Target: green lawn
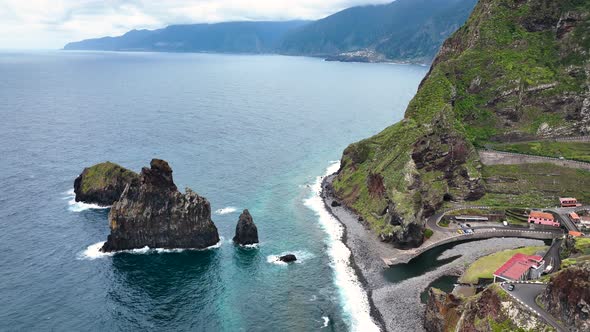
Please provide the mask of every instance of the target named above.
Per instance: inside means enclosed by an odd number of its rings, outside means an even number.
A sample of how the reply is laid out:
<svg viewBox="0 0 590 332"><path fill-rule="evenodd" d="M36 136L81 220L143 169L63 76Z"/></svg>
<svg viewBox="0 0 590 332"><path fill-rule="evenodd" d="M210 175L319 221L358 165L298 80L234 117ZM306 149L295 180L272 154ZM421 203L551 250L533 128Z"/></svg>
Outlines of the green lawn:
<svg viewBox="0 0 590 332"><path fill-rule="evenodd" d="M471 204L476 205L481 205L497 207L503 206L520 207L525 208L554 206L558 205L558 197L573 196L583 203L590 202L590 190L586 189L590 187L590 171L563 167L551 164L521 164L519 165L501 165L483 166L482 175L486 184L487 194L481 199Z"/></svg>
<svg viewBox="0 0 590 332"><path fill-rule="evenodd" d="M590 162L590 143L584 142L566 142L544 141L538 142L514 143L499 144L493 145L493 148L499 151L503 151L526 154L533 155L537 155L557 158L562 157L566 159L569 159L581 161Z"/></svg>
<svg viewBox="0 0 590 332"><path fill-rule="evenodd" d="M540 246L536 247L526 247L510 250L501 251L481 258L472 263L463 274L459 280L462 283L468 283L475 284L479 282L479 278L493 278L493 273L516 253L522 253L527 255L531 255L537 252L547 250L547 246Z"/></svg>

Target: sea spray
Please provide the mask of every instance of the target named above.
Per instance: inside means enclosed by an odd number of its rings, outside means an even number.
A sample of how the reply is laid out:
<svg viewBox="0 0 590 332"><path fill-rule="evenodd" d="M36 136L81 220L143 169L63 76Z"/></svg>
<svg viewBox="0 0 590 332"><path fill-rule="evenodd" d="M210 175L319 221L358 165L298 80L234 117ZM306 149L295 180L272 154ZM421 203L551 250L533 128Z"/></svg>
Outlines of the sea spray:
<svg viewBox="0 0 590 332"><path fill-rule="evenodd" d="M90 203L78 202L75 199L75 194L73 189L71 189L64 193L66 196L62 198L69 201L68 202L68 210L72 211L73 212L80 212L91 209L107 209L111 207L109 206L102 206L95 204Z"/></svg>
<svg viewBox="0 0 590 332"><path fill-rule="evenodd" d="M335 278L334 283L338 287L345 317L347 317L351 330L367 332L380 330L370 315L370 306L367 294L363 288L353 268L350 263L351 252L342 241L344 229L340 222L327 211L321 196L321 187L323 178L337 171L340 166L340 162L333 162L327 169L325 176L317 177L316 181L311 187L312 192L310 197L304 201L305 205L315 212L322 228L328 235L326 239L332 268L334 271Z"/></svg>
<svg viewBox="0 0 590 332"><path fill-rule="evenodd" d="M93 244L89 246L83 251L78 255L78 259L85 260L93 260L95 259L109 257L119 253L138 254L151 254L156 253L160 254L165 253L178 253L186 251L201 251L215 249L220 248L224 241L224 237L220 237L220 241L213 245L206 248L201 249L183 248L151 248L147 246L140 248L136 249L124 250L113 252L104 252L100 251L105 242L105 241L100 242Z"/></svg>
<svg viewBox="0 0 590 332"><path fill-rule="evenodd" d="M216 215L224 215L234 213L238 210L237 209L236 207L229 206L224 208L218 209L215 212Z"/></svg>

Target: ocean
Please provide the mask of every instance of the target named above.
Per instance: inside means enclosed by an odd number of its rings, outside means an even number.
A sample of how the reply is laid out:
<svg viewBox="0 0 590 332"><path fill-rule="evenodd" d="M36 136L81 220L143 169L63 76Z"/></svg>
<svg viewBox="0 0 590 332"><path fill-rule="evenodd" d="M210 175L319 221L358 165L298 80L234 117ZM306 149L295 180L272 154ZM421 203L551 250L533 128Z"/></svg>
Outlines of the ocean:
<svg viewBox="0 0 590 332"><path fill-rule="evenodd" d="M318 195L320 176L337 169L342 150L350 143L365 138L402 119L404 110L428 68L411 65L342 63L302 57L241 55L86 52L0 52L0 213L2 217L0 275L0 330L55 331L98 330L131 331L322 331L369 330L376 328L369 315L368 300L348 262L350 253L341 241L342 227L324 210ZM74 202L72 191L74 178L87 166L108 160L139 172L154 157L169 161L178 188L189 187L209 199L222 242L203 251L144 249L110 255L100 254L97 249L108 234L108 209ZM259 230L261 244L252 248L238 248L231 241L240 211L249 209ZM275 256L294 252L299 259L296 264L277 264Z"/></svg>

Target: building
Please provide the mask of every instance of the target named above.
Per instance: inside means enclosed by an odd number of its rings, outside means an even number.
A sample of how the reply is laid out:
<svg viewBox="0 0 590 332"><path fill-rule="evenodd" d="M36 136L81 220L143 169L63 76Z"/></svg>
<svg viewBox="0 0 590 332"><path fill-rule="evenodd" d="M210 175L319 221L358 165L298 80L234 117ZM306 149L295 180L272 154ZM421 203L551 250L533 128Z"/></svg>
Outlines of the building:
<svg viewBox="0 0 590 332"><path fill-rule="evenodd" d="M589 227L590 229L590 216L581 216L579 220L579 221L582 226Z"/></svg>
<svg viewBox="0 0 590 332"><path fill-rule="evenodd" d="M578 223L580 222L580 218L578 214L574 212L569 213L568 215L572 221Z"/></svg>
<svg viewBox="0 0 590 332"><path fill-rule="evenodd" d="M462 215L457 215L459 216L455 216L455 218L457 221L464 222L485 222L489 221L489 218L484 216L480 216Z"/></svg>
<svg viewBox="0 0 590 332"><path fill-rule="evenodd" d="M576 198L568 197L566 198L559 198L561 207L578 207L582 205L578 203Z"/></svg>
<svg viewBox="0 0 590 332"><path fill-rule="evenodd" d="M542 272L544 271L545 263L542 257L537 255L526 255L521 253L517 253L499 268L494 273L494 283L498 279L505 281L524 281L539 278Z"/></svg>
<svg viewBox="0 0 590 332"><path fill-rule="evenodd" d="M558 227L560 226L559 222L556 222L554 217L551 213L547 213L538 211L531 211L528 218L528 222L530 223L543 225L547 225L551 226Z"/></svg>
<svg viewBox="0 0 590 332"><path fill-rule="evenodd" d="M567 233L573 237L580 237L584 236L584 234L580 232L573 231L569 231L569 233Z"/></svg>

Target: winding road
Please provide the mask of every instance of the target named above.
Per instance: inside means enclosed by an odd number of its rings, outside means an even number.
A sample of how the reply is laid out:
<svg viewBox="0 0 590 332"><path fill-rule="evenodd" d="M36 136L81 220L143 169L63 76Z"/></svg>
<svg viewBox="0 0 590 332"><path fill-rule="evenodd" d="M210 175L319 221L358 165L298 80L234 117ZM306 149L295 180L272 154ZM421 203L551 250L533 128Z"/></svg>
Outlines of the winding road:
<svg viewBox="0 0 590 332"><path fill-rule="evenodd" d="M530 311L542 318L546 322L552 326L558 331L563 332L569 331L563 327L554 317L537 304L536 299L546 288L546 284L538 283L511 283L515 285L515 287L511 292L507 288L510 283L502 283L501 286L508 294L526 307Z"/></svg>

